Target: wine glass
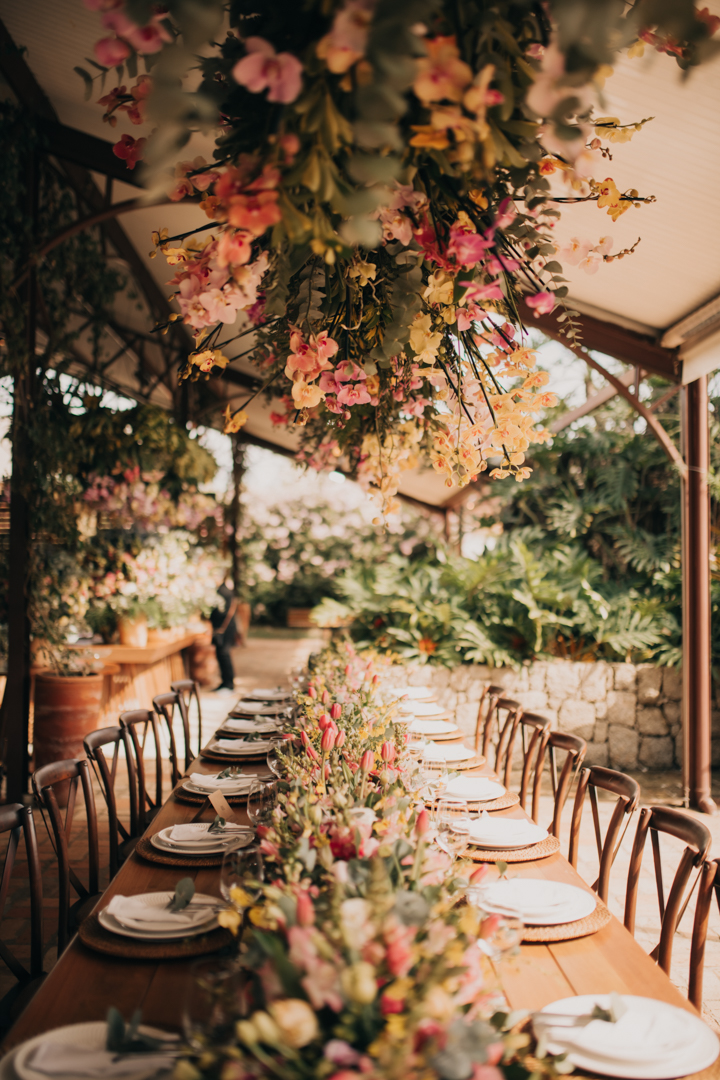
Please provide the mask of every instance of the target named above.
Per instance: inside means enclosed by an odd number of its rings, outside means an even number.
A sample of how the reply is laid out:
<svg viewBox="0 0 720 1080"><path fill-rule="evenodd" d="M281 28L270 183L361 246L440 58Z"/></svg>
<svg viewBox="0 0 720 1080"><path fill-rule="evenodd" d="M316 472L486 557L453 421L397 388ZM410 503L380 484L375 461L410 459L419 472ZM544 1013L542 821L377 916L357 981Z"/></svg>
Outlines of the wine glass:
<svg viewBox="0 0 720 1080"><path fill-rule="evenodd" d="M444 798L439 798L435 814L435 820L438 846L449 854L454 860L467 845L468 813L467 804L463 801Z"/></svg>
<svg viewBox="0 0 720 1080"><path fill-rule="evenodd" d="M202 1052L210 1046L226 1043L232 1040L235 1022L243 1013L242 996L245 977L235 963L216 960L199 960L191 965L185 990L182 1014L182 1026L187 1041L195 1051Z"/></svg>
<svg viewBox="0 0 720 1080"><path fill-rule="evenodd" d="M256 830L260 825L267 826L272 825L272 814L275 803L275 782L264 782L256 779L252 784L248 794L247 811L251 826Z"/></svg>
<svg viewBox="0 0 720 1080"><path fill-rule="evenodd" d="M278 754L278 748L276 744L267 754L266 763L271 773L278 779L282 778L284 771L284 766Z"/></svg>
<svg viewBox="0 0 720 1080"><path fill-rule="evenodd" d="M482 952L492 961L497 964L519 946L523 938L524 924L520 912L509 907L498 910L482 901L482 891L468 893L468 900L477 910L480 920L478 935L478 945Z"/></svg>
<svg viewBox="0 0 720 1080"><path fill-rule="evenodd" d="M220 894L239 911L243 911L257 900L261 892L257 883L262 882L264 878L264 868L261 854L257 844L246 847L235 846L225 851L222 861L220 879Z"/></svg>

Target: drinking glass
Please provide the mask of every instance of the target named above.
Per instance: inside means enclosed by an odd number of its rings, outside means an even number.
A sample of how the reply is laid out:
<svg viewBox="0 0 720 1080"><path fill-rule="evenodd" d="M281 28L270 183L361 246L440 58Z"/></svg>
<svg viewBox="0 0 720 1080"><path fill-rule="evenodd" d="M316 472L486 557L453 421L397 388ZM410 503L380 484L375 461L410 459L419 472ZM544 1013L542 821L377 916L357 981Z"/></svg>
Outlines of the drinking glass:
<svg viewBox="0 0 720 1080"><path fill-rule="evenodd" d="M201 1052L210 1046L229 1042L233 1039L235 1021L243 1014L242 999L245 977L235 963L216 960L199 960L191 965L185 990L182 1014L182 1025L186 1039L195 1051Z"/></svg>
<svg viewBox="0 0 720 1080"><path fill-rule="evenodd" d="M227 850L223 855L220 878L220 892L224 899L241 911L250 906L261 895L256 883L264 880L264 871L261 853L257 844L246 847L237 847Z"/></svg>
<svg viewBox="0 0 720 1080"><path fill-rule="evenodd" d="M251 826L256 830L259 825L268 826L272 824L272 814L275 803L276 790L274 782L265 782L257 780L252 783L248 796L247 811Z"/></svg>
<svg viewBox="0 0 720 1080"><path fill-rule="evenodd" d="M435 815L435 821L437 832L437 842L439 847L455 859L467 845L468 808L464 801L439 798Z"/></svg>
<svg viewBox="0 0 720 1080"><path fill-rule="evenodd" d="M478 939L478 945L482 952L492 961L497 964L520 945L523 937L524 925L520 912L510 908L504 908L500 911L484 905L480 894L468 892L468 902L475 907L480 917L480 925Z"/></svg>
<svg viewBox="0 0 720 1080"><path fill-rule="evenodd" d="M278 749L276 745L268 752L266 762L268 767L273 776L279 779L284 775L284 766L278 755Z"/></svg>

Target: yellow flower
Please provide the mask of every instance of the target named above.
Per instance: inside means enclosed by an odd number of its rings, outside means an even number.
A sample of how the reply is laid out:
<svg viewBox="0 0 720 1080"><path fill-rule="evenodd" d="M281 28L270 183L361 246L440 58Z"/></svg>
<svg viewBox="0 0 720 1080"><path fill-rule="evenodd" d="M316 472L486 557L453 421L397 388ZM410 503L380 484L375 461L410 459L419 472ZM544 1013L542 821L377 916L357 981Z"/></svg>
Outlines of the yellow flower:
<svg viewBox="0 0 720 1080"><path fill-rule="evenodd" d="M614 74L614 69L609 65L600 65L593 77L593 82L598 89L603 89L606 81L609 78Z"/></svg>
<svg viewBox="0 0 720 1080"><path fill-rule="evenodd" d="M608 178L596 187L599 192L598 207L603 208L607 207L607 213L614 221L625 212L631 206L631 200L622 200L620 193L615 183L611 178Z"/></svg>
<svg viewBox="0 0 720 1080"><path fill-rule="evenodd" d="M366 286L370 280L375 280L377 271L376 265L368 262L358 262L349 268L348 273L348 277L353 278L357 278L361 287Z"/></svg>
<svg viewBox="0 0 720 1080"><path fill-rule="evenodd" d="M316 1014L308 1003L300 999L281 999L270 1005L269 1010L273 1019L280 1030L283 1042L293 1049L300 1049L318 1037L320 1033Z"/></svg>
<svg viewBox="0 0 720 1080"><path fill-rule="evenodd" d="M407 1023L407 1018L401 1014L391 1014L386 1017L386 1031L390 1037L399 1040L405 1036Z"/></svg>
<svg viewBox="0 0 720 1080"><path fill-rule="evenodd" d="M379 376L373 375L368 377L365 383L365 390L373 397L377 395L380 388L380 383Z"/></svg>
<svg viewBox="0 0 720 1080"><path fill-rule="evenodd" d="M319 386L310 384L301 379L293 383L292 396L295 404L299 409L306 408L312 408L316 406L323 400L325 395Z"/></svg>
<svg viewBox="0 0 720 1080"><path fill-rule="evenodd" d="M240 912L234 907L229 907L218 914L217 918L220 926L229 930L236 937L242 920Z"/></svg>
<svg viewBox="0 0 720 1080"><path fill-rule="evenodd" d="M231 406L228 404L223 415L224 424L223 431L224 434L230 434L238 432L248 421L248 414L243 410L233 414L231 410Z"/></svg>
<svg viewBox="0 0 720 1080"><path fill-rule="evenodd" d="M423 293L423 297L430 303L448 305L452 303L454 287L454 278L444 271L440 270L435 273L430 275L427 286Z"/></svg>
<svg viewBox="0 0 720 1080"><path fill-rule="evenodd" d="M341 975L341 984L343 992L350 1001L359 1004L370 1004L377 995L377 987L375 969L369 962L359 961L344 970Z"/></svg>
<svg viewBox="0 0 720 1080"><path fill-rule="evenodd" d="M628 58L641 58L644 54L645 48L645 44L641 39L637 39L633 45L629 49L627 54Z"/></svg>
<svg viewBox="0 0 720 1080"><path fill-rule="evenodd" d="M241 910L250 906L253 901L251 896L242 888L239 886L235 885L230 888L230 899L237 909Z"/></svg>

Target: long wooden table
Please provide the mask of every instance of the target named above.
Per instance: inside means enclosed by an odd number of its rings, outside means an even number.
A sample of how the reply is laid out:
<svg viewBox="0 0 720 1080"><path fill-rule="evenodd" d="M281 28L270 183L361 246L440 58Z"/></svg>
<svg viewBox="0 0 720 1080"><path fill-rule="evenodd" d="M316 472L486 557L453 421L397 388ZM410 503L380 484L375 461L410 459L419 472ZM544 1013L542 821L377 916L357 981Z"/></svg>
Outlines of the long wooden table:
<svg viewBox="0 0 720 1080"><path fill-rule="evenodd" d="M115 1005L127 1019L137 1009L141 1009L144 1022L170 1029L179 1029L183 989L190 963L183 961L143 961L116 959L93 952L74 938L4 1042L5 1051L39 1033L70 1023L104 1019L109 1007ZM537 1010L561 998L583 994L617 992L656 998L695 1013L694 1008L615 917L598 933L580 939L550 944L522 944L519 955L502 963L502 986L511 1008ZM96 910L105 906L113 895L172 889L182 876L192 876L199 891L219 895L219 868L186 870L146 862L134 854L123 866L99 902ZM561 853L545 859L511 865L512 875L558 880L588 888ZM193 820L198 807L169 798L147 832L147 836L169 825ZM216 772L218 765L198 760L191 766L193 771ZM517 806L497 813L512 817L526 817ZM718 1062L701 1076L720 1077ZM247 820L241 808L236 818ZM247 765L247 771L259 771Z"/></svg>

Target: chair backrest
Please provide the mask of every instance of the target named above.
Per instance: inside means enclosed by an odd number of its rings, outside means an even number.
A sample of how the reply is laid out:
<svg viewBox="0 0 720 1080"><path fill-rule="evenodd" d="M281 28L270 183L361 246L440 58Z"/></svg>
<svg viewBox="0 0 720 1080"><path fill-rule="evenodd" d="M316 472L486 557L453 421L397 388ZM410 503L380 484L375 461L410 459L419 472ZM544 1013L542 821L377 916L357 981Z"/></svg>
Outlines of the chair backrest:
<svg viewBox="0 0 720 1080"><path fill-rule="evenodd" d="M510 786L518 732L521 736L521 750L523 757L520 801L523 808L527 799L529 779L541 739L550 726L550 720L532 713L524 713L521 704L509 698L501 698L497 705L497 709L506 709L507 715L501 730L496 750L494 768L496 773L502 780L506 788Z"/></svg>
<svg viewBox="0 0 720 1080"><path fill-rule="evenodd" d="M673 939L694 887L686 890L693 869L697 868L700 874L712 842L711 833L702 822L682 811L663 807L643 807L640 814L631 856L628 874L624 922L627 929L634 934L639 879L646 839L650 832L661 926L659 943L651 954L666 973L670 973ZM679 861L668 896L665 901L659 834L671 836L686 844Z"/></svg>
<svg viewBox="0 0 720 1080"><path fill-rule="evenodd" d="M121 843L132 838L133 806L137 804L137 775L127 731L118 726L110 726L90 732L82 741L85 751L98 780L108 811L110 858L110 873L113 878L120 866L119 848ZM129 826L125 826L118 818L115 784L121 745L125 751L131 812ZM112 746L112 757L110 763L105 755L104 747Z"/></svg>
<svg viewBox="0 0 720 1080"><path fill-rule="evenodd" d="M127 732L129 741L126 752L132 753L137 776L137 800L131 799L131 835L141 837L150 821L162 804L163 779L162 774L162 747L157 716L153 710L139 709L122 713L119 718L120 727ZM155 786L154 797L149 793L145 763L145 750L151 733L155 752Z"/></svg>
<svg viewBox="0 0 720 1080"><path fill-rule="evenodd" d="M2 875L0 879L0 925L3 916L20 835L23 834L29 874L30 894L31 957L29 972L2 940L0 940L0 956L21 986L40 976L43 968L43 906L41 872L36 832L32 808L17 804L10 804L0 807L0 833L9 833Z"/></svg>
<svg viewBox="0 0 720 1080"><path fill-rule="evenodd" d="M709 918L713 895L720 911L720 858L704 863L700 876L698 892L691 942L688 997L698 1011L702 1010L703 985L705 952Z"/></svg>
<svg viewBox="0 0 720 1080"><path fill-rule="evenodd" d="M171 691L154 697L152 703L159 720L165 723L168 733L172 774L171 781L173 788L178 784L181 772L177 754L177 746L173 724L176 706L180 712L180 696L177 692ZM184 731L185 753L185 769L189 768L189 731Z"/></svg>
<svg viewBox="0 0 720 1080"><path fill-rule="evenodd" d="M74 889L79 899L87 898L99 892L99 852L97 819L89 764L86 759L71 760L49 763L33 773L33 787L41 808L46 810L49 816L53 842L58 861L59 880L58 953L66 947L69 938L70 886ZM86 815L88 843L88 888L84 886L71 866L69 846L79 781L82 788ZM66 811L64 820L55 794L54 786L70 781Z"/></svg>
<svg viewBox="0 0 720 1080"><path fill-rule="evenodd" d="M578 781L573 809L568 859L573 867L577 868L581 824L585 797L589 797L592 810L595 837L599 862L599 876L592 886L603 901L607 902L611 869L623 838L640 798L640 785L624 773L598 766L582 769ZM607 791L619 796L603 839L599 812L597 790ZM625 816L627 820L622 835L620 833Z"/></svg>
<svg viewBox="0 0 720 1080"><path fill-rule="evenodd" d="M551 784L554 801L553 819L550 828L551 835L560 838L562 815L570 788L574 778L581 768L587 751L587 743L580 737L567 733L547 730L540 741L533 780L532 818L538 824L539 805L545 762L549 758ZM565 758L558 776L558 755L565 752Z"/></svg>
<svg viewBox="0 0 720 1080"><path fill-rule="evenodd" d="M493 736L499 724L498 715L498 703L505 693L504 688L493 684L489 684L484 687L479 701L475 737L475 752L482 755L488 761L489 757Z"/></svg>
<svg viewBox="0 0 720 1080"><path fill-rule="evenodd" d="M171 691L179 694L179 706L185 735L186 755L186 770L191 763L193 758L190 740L190 726L189 719L190 707L194 698L197 710L198 728L198 757L203 749L202 732L202 719L198 683L189 679L176 681L171 683Z"/></svg>

